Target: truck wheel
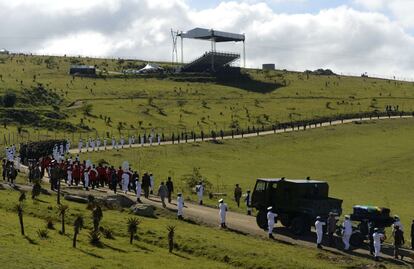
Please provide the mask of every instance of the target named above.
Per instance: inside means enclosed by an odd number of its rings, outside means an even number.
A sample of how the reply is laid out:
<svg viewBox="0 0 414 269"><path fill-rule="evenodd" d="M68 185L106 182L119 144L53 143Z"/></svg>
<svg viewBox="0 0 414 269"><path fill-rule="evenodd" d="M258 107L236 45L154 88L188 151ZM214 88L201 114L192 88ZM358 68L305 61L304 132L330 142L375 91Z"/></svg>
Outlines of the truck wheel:
<svg viewBox="0 0 414 269"><path fill-rule="evenodd" d="M364 241L364 237L360 231L354 231L351 236L350 239L350 245L352 245L354 247L360 247L362 246Z"/></svg>
<svg viewBox="0 0 414 269"><path fill-rule="evenodd" d="M290 231L295 235L302 235L309 231L310 230L310 226L306 220L305 217L300 216L292 219L290 227Z"/></svg>
<svg viewBox="0 0 414 269"><path fill-rule="evenodd" d="M284 227L290 227L291 225L291 217L287 214L281 214L279 219L281 223Z"/></svg>
<svg viewBox="0 0 414 269"><path fill-rule="evenodd" d="M259 211L257 214L256 218L257 224L260 228L266 230L268 227L267 220L267 216L266 212L262 211Z"/></svg>

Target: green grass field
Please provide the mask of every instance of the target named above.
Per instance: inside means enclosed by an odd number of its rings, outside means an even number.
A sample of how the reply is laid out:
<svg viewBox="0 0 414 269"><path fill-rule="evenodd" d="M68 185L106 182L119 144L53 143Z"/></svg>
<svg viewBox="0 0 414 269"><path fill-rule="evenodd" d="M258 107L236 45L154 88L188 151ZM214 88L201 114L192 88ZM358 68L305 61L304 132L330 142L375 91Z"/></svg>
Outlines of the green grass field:
<svg viewBox="0 0 414 269"><path fill-rule="evenodd" d="M40 196L40 201L34 202L30 199L24 202L24 219L26 236L21 236L17 214L13 210L18 198L18 191L0 190L0 238L1 251L0 260L3 268L370 268L372 261L356 257L343 256L311 249L272 242L217 229L205 227L185 222L177 222L172 214L162 210L156 219L150 218L142 218L138 230L138 239L130 246L126 225L127 219L132 216L125 212L104 210L101 226L112 230L115 239L106 239L102 237L102 247L94 247L89 243L88 232L92 228L91 213L84 205L63 201L69 208L66 218L66 235L62 235L58 232L61 226L55 201L55 196ZM86 227L80 232L77 249L72 248L73 222L78 215L84 215ZM168 253L167 244L167 225L176 225L176 234L175 241L179 249L173 254ZM38 229L44 229L48 218L53 219L56 230L49 230L49 239L40 239L37 234ZM383 262L385 268L396 268L395 265Z"/></svg>
<svg viewBox="0 0 414 269"><path fill-rule="evenodd" d="M6 125L0 128L0 142L15 142L28 139L35 140L41 138L68 137L77 140L82 133L82 137L91 136L141 134L152 129L167 134L185 131L203 131L259 126L343 114L374 111L384 111L387 105L398 106L399 110L410 111L414 110L414 83L402 82L367 78L307 75L303 73L280 71L242 70L250 75L251 81L232 81L220 82L209 77L175 76L123 78L118 75L108 75L104 78L74 78L68 75L70 63L80 63L90 65L97 65L100 70L119 71L130 66L140 66L143 62L69 57L11 56L2 55L0 59L0 96L9 90L17 93L18 100L14 108L0 107L0 112ZM37 87L40 82L44 88L41 95L32 89ZM17 135L19 129L21 136Z"/></svg>
<svg viewBox="0 0 414 269"><path fill-rule="evenodd" d="M184 175L191 174L194 167L199 167L202 175L212 183L214 192L225 192L231 199L234 184L239 183L244 190L253 188L256 178L282 177L293 178L310 178L327 180L330 185L330 195L344 199L344 213L350 213L352 205L366 204L390 207L393 213L400 215L407 228L413 218L414 187L411 169L414 158L412 152L414 148L414 119L403 119L401 120L382 120L359 124L349 124L297 132L238 140L225 140L222 145L209 142L124 150L85 154L81 158L89 158L94 161L103 159L117 166L125 160L129 160L133 167L141 172L152 171L158 183L171 175L186 197L192 196L191 192L182 181ZM216 200L208 200L209 205L216 204ZM231 202L230 207L235 211L235 203Z"/></svg>

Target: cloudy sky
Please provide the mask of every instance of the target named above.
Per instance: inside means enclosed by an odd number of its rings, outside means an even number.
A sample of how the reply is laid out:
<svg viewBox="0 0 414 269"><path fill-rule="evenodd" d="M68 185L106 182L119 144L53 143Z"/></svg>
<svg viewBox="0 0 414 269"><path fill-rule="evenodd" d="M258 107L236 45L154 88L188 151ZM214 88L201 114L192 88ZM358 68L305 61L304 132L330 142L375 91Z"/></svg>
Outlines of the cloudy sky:
<svg viewBox="0 0 414 269"><path fill-rule="evenodd" d="M171 60L171 43L170 28L186 31L195 27L203 27L246 34L247 67L257 67L264 63L275 63L277 67L282 69L299 70L322 68L330 68L339 73L363 73L414 78L414 0L273 0L263 1L247 0L241 1L193 0L30 0L0 0L0 46L15 52L28 52L48 54L58 54L121 57L136 58L150 60ZM208 42L186 40L184 44L185 50L185 61L193 59L209 48ZM217 50L242 52L241 44L218 45Z"/></svg>

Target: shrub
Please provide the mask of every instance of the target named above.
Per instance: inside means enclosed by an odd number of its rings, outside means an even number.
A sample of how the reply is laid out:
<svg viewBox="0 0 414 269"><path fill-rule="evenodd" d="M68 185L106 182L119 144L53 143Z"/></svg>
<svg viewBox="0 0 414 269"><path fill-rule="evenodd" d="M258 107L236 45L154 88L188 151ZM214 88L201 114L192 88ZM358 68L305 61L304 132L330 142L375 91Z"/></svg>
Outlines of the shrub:
<svg viewBox="0 0 414 269"><path fill-rule="evenodd" d="M101 246L102 242L101 244L101 233L99 231L91 230L88 235L90 243L95 246Z"/></svg>
<svg viewBox="0 0 414 269"><path fill-rule="evenodd" d="M17 98L15 93L9 90L10 91L6 91L2 98L2 102L4 107L14 107L15 103L16 105L16 100Z"/></svg>
<svg viewBox="0 0 414 269"><path fill-rule="evenodd" d="M48 230L46 229L40 229L37 231L37 235L38 235L40 239L47 239L49 237L48 234Z"/></svg>

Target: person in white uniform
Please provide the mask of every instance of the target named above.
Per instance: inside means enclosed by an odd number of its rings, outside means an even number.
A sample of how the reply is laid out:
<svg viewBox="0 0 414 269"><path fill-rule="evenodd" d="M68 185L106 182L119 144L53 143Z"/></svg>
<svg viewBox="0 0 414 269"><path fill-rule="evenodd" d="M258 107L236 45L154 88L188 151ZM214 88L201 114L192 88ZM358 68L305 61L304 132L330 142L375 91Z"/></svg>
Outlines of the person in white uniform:
<svg viewBox="0 0 414 269"><path fill-rule="evenodd" d="M177 196L177 215L178 219L182 220L183 218L183 213L184 201L182 195L182 193L178 193Z"/></svg>
<svg viewBox="0 0 414 269"><path fill-rule="evenodd" d="M104 150L108 149L107 148L107 140L105 137L103 141L104 145Z"/></svg>
<svg viewBox="0 0 414 269"><path fill-rule="evenodd" d="M115 146L115 139L116 138L112 137L112 149L116 149Z"/></svg>
<svg viewBox="0 0 414 269"><path fill-rule="evenodd" d="M139 180L139 178L137 178L135 182L136 189L136 193L137 201L138 203L142 203L142 201L140 199L142 193L142 189L141 184Z"/></svg>
<svg viewBox="0 0 414 269"><path fill-rule="evenodd" d="M123 149L124 143L125 141L123 137L122 136L120 140L121 148L122 149Z"/></svg>
<svg viewBox="0 0 414 269"><path fill-rule="evenodd" d="M277 214L273 212L273 207L271 206L267 208L268 213L267 211L268 230L268 236L270 239L274 239L273 232L274 227L275 223L275 219L277 216Z"/></svg>
<svg viewBox="0 0 414 269"><path fill-rule="evenodd" d="M101 150L100 149L101 142L99 137L98 139L97 137L96 143L97 151Z"/></svg>
<svg viewBox="0 0 414 269"><path fill-rule="evenodd" d="M196 189L195 189L197 194L198 200L199 205L203 205L203 199L204 187L202 183L203 182L199 182L199 183L200 184L196 185Z"/></svg>
<svg viewBox="0 0 414 269"><path fill-rule="evenodd" d="M127 161L124 161L122 165L123 174L122 175L122 189L125 194L127 194L130 179L129 164Z"/></svg>
<svg viewBox="0 0 414 269"><path fill-rule="evenodd" d="M219 209L220 223L220 227L223 228L227 228L226 223L226 216L228 208L226 203L225 205L223 198L219 200L219 206L218 204Z"/></svg>
<svg viewBox="0 0 414 269"><path fill-rule="evenodd" d="M320 216L319 215L316 219L315 226L317 238L317 247L321 249L322 248L323 230L323 226L327 224L323 221L322 220Z"/></svg>
<svg viewBox="0 0 414 269"><path fill-rule="evenodd" d="M80 139L78 145L78 150L80 154L83 146L83 142L82 139Z"/></svg>
<svg viewBox="0 0 414 269"><path fill-rule="evenodd" d="M155 189L155 181L154 177L152 173L150 173L150 194L153 194L153 190Z"/></svg>
<svg viewBox="0 0 414 269"><path fill-rule="evenodd" d="M384 234L380 232L378 228L375 228L374 231L373 236L374 254L375 260L378 261L380 256L382 240L385 240L385 236Z"/></svg>
<svg viewBox="0 0 414 269"><path fill-rule="evenodd" d="M346 215L343 223L342 226L343 229L342 240L344 244L344 250L347 251L349 250L350 246L350 238L352 234L353 229L352 228L352 223L349 215Z"/></svg>

